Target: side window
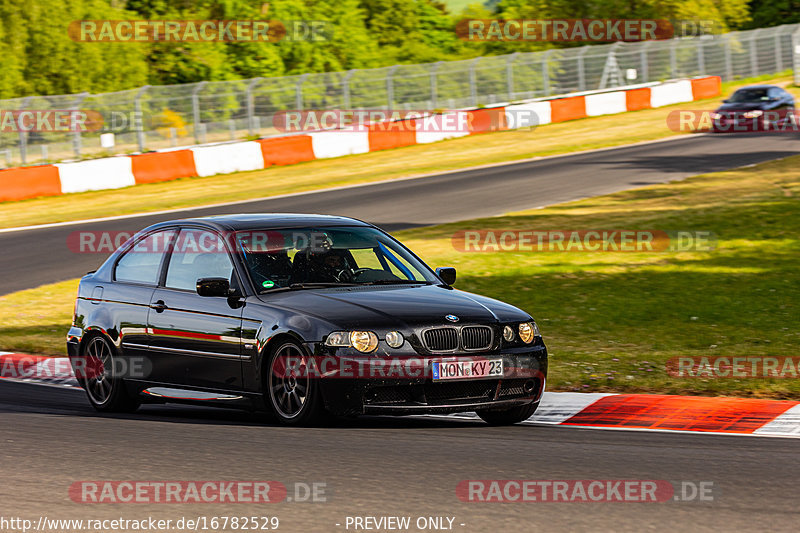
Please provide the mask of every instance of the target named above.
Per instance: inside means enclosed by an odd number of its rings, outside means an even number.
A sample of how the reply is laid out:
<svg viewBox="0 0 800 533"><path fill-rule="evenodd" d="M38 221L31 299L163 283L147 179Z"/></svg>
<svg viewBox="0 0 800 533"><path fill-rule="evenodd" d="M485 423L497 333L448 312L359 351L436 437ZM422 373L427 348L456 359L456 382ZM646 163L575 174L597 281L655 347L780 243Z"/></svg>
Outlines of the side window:
<svg viewBox="0 0 800 533"><path fill-rule="evenodd" d="M170 258L165 285L169 288L195 291L198 278L221 277L231 280L233 272L233 265L228 255L224 241L217 234L205 230L185 229L180 232Z"/></svg>
<svg viewBox="0 0 800 533"><path fill-rule="evenodd" d="M176 233L173 229L153 233L137 241L117 262L114 273L114 279L118 281L138 283L151 285L155 285L159 282L160 269L165 253Z"/></svg>

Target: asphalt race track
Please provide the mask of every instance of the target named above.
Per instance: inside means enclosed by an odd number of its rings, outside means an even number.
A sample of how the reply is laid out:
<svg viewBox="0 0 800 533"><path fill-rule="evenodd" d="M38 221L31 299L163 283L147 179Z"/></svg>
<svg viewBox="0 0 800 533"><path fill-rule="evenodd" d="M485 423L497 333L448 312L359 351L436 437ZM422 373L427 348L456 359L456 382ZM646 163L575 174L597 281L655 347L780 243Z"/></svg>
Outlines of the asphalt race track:
<svg viewBox="0 0 800 533"><path fill-rule="evenodd" d="M0 426L2 431L0 500L4 503L3 514L31 518L115 518L247 515L278 516L283 532L343 532L346 516L454 516L454 531L473 532L512 531L734 531L739 530L796 531L799 515L796 496L798 440L792 439L654 433L527 426L492 428L479 423L431 417L407 418L365 418L316 429L276 427L251 414L181 406L146 406L133 416L100 416L90 408L81 391L9 382L0 383ZM71 501L67 488L82 480L277 480L292 488L295 483L325 483L327 501L314 503L153 505L139 504L81 504ZM460 481L472 479L643 479L713 483L713 501L649 503L461 503L454 490Z"/></svg>
<svg viewBox="0 0 800 533"><path fill-rule="evenodd" d="M685 136L679 139L458 172L411 180L398 181L256 201L228 206L189 209L171 213L89 223L0 233L0 294L81 276L100 265L106 256L71 252L67 245L67 236L73 231L136 231L161 220L236 212L302 212L351 216L369 221L390 230L490 216L684 178L696 174L719 171L794 155L800 152L800 142L795 135L764 134L706 135Z"/></svg>
<svg viewBox="0 0 800 533"><path fill-rule="evenodd" d="M726 531L743 530L796 531L800 517L795 488L800 477L799 440L791 439L524 426L493 428L478 422L443 417L367 418L335 422L330 428L280 428L253 414L175 405L143 407L136 415L106 416L94 413L81 391L0 380L0 500L5 505L0 514L37 520L41 516L61 519L229 516L278 516L282 532L345 532L346 516L454 516L454 532L521 531ZM394 229L493 215L717 171L797 154L800 144L795 137L702 135L676 140L359 187L221 207L0 234L0 294L81 275L101 263L100 257L69 252L65 236L75 230L135 230L160 220L225 212L296 211L351 215ZM292 488L297 483L325 483L326 503L285 502L271 505L191 504L180 505L80 504L69 499L68 487L81 480L276 480ZM456 484L468 479L607 480L667 480L672 482L713 483L713 500L657 503L467 503L457 499Z"/></svg>

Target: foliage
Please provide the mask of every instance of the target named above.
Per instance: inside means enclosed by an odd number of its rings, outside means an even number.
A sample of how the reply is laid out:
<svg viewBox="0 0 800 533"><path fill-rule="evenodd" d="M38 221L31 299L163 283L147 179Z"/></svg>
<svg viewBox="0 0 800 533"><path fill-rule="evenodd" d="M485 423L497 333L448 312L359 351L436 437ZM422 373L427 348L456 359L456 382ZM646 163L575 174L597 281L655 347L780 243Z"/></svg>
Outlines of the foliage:
<svg viewBox="0 0 800 533"><path fill-rule="evenodd" d="M458 39L454 28L461 18L640 18L699 19L713 21L715 32L737 29L748 23L771 24L787 22L798 14L794 0L752 0L753 22L747 0L488 0L275 0L269 3L258 0L134 0L107 2L100 0L33 0L23 3L10 0L0 0L0 52L4 59L4 74L0 79L0 99L37 94L45 95L126 90L147 84L158 85L282 76L473 58L480 56L576 45L575 43L507 42L468 42ZM202 20L278 20L290 31L280 42L77 42L69 38L67 28L72 21L109 19ZM322 39L298 39L296 29L315 21L325 25Z"/></svg>

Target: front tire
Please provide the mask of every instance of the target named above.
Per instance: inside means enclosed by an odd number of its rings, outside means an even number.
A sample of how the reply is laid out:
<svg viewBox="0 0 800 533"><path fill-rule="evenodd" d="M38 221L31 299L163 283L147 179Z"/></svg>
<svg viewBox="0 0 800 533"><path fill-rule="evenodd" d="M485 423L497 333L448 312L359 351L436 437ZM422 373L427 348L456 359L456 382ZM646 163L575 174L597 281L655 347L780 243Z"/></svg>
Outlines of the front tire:
<svg viewBox="0 0 800 533"><path fill-rule="evenodd" d="M116 352L114 347L102 336L97 336L90 339L83 350L80 360L82 367L77 369L76 375L81 385L85 390L90 403L98 412L124 412L128 413L136 411L140 405L139 401L128 394L124 382L121 377L114 376Z"/></svg>
<svg viewBox="0 0 800 533"><path fill-rule="evenodd" d="M286 341L280 343L271 353L268 363L265 383L267 402L275 417L281 424L296 426L314 425L320 422L324 414L324 405L317 381L313 375L311 358L307 356L301 345L293 341Z"/></svg>
<svg viewBox="0 0 800 533"><path fill-rule="evenodd" d="M526 420L532 416L539 406L539 402L536 402L502 410L486 410L476 411L476 414L488 424L496 426L517 424Z"/></svg>

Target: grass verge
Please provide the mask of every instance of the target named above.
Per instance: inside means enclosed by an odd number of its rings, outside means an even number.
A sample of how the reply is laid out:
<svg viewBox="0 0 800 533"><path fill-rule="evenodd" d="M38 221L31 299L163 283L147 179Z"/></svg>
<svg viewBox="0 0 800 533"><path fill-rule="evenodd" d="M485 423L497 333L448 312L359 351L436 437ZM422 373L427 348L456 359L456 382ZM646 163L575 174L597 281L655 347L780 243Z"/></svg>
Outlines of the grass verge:
<svg viewBox="0 0 800 533"><path fill-rule="evenodd" d="M704 175L675 183L648 187L510 215L398 232L398 236L432 265L453 265L459 269L458 287L504 300L531 312L540 324L551 353L550 390L677 393L785 398L800 398L800 379L676 379L665 372L665 362L675 356L796 356L800 333L796 328L800 312L800 280L796 273L800 257L800 156L747 168ZM454 232L465 229L586 230L592 229L671 230L711 231L717 235L716 249L705 252L530 252L462 253L455 250L450 239ZM78 281L74 280L0 297L0 349L63 355L64 338Z"/></svg>
<svg viewBox="0 0 800 533"><path fill-rule="evenodd" d="M660 108L553 124L534 129L492 133L397 149L260 170L201 178L188 178L155 184L146 184L120 189L79 193L0 204L0 228L5 228L188 207L285 194L421 174L442 172L476 166L634 143L680 135L667 127L666 118L671 109L703 110L717 107L719 98ZM750 80L724 84L725 94ZM788 84L791 77L783 76L769 82ZM792 89L799 98L800 90Z"/></svg>

